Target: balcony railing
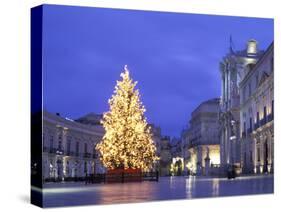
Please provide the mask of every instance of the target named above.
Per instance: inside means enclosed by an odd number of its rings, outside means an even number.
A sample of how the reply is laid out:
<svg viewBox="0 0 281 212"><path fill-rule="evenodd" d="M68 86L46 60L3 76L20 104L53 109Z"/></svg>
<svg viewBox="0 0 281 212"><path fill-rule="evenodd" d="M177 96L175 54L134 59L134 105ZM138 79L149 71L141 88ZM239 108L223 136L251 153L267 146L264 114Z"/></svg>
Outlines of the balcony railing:
<svg viewBox="0 0 281 212"><path fill-rule="evenodd" d="M60 148L55 148L43 147L43 151L46 152L53 154L63 155L64 154L64 150Z"/></svg>
<svg viewBox="0 0 281 212"><path fill-rule="evenodd" d="M83 157L86 158L91 158L91 153L84 153Z"/></svg>
<svg viewBox="0 0 281 212"><path fill-rule="evenodd" d="M269 114L268 116L267 114L267 122L269 122L273 120L273 114Z"/></svg>
<svg viewBox="0 0 281 212"><path fill-rule="evenodd" d="M81 157L88 158L92 158L94 159L98 158L98 154L84 153L69 151L70 150L64 151L63 149L55 148L43 147L43 152L54 154L61 155L70 156Z"/></svg>
<svg viewBox="0 0 281 212"><path fill-rule="evenodd" d="M260 126L262 126L266 124L267 122L266 121L266 117L264 117L264 118L260 120Z"/></svg>
<svg viewBox="0 0 281 212"><path fill-rule="evenodd" d="M273 119L273 114L270 114L268 115L262 119L258 121L254 124L254 130L256 130L260 127L261 127L269 122L271 122Z"/></svg>
<svg viewBox="0 0 281 212"><path fill-rule="evenodd" d="M255 123L254 126L254 130L258 129L260 126L259 121Z"/></svg>
<svg viewBox="0 0 281 212"><path fill-rule="evenodd" d="M72 151L67 151L65 154L65 155L70 156L74 156L76 154Z"/></svg>

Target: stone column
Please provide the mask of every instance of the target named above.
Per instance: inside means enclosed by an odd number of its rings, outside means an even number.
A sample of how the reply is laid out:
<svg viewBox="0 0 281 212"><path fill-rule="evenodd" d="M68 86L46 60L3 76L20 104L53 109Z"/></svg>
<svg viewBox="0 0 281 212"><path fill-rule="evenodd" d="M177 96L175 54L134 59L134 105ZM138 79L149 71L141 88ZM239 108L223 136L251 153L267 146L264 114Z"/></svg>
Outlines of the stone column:
<svg viewBox="0 0 281 212"><path fill-rule="evenodd" d="M197 168L197 173L198 175L202 175L202 159L203 161L202 154L202 148L203 147L199 146L197 148L197 164L196 162Z"/></svg>
<svg viewBox="0 0 281 212"><path fill-rule="evenodd" d="M208 147L206 148L207 154L204 160L205 160L205 175L208 176L209 174L210 164L209 149Z"/></svg>
<svg viewBox="0 0 281 212"><path fill-rule="evenodd" d="M225 78L225 73L223 68L222 77L222 89L221 87L222 91L222 100L223 104L225 100L225 91L226 85L225 87L226 83Z"/></svg>
<svg viewBox="0 0 281 212"><path fill-rule="evenodd" d="M228 162L228 155L227 140L227 124L225 119L224 121L224 164L226 165Z"/></svg>
<svg viewBox="0 0 281 212"><path fill-rule="evenodd" d="M232 164L234 160L233 159L233 144L230 140L232 127L231 126L231 118L232 117L228 116L227 123L227 137L226 141L227 139L228 153L228 163Z"/></svg>
<svg viewBox="0 0 281 212"><path fill-rule="evenodd" d="M252 148L253 162L253 167L254 169L253 171L256 175L257 171L257 143L256 145L257 141L256 137L253 138Z"/></svg>
<svg viewBox="0 0 281 212"><path fill-rule="evenodd" d="M224 144L223 140L224 142L223 138L224 132L224 128L221 129L220 138L220 148L221 146L220 153L220 158L221 164L224 164Z"/></svg>
<svg viewBox="0 0 281 212"><path fill-rule="evenodd" d="M268 163L267 170L270 174L271 170L271 166L272 160L271 161L272 156L271 149L272 148L271 145L271 138L269 130L266 132L267 147L268 149L268 156L267 154L268 158L267 157Z"/></svg>
<svg viewBox="0 0 281 212"><path fill-rule="evenodd" d="M228 103L229 93L229 88L228 90L229 84L229 75L228 70L227 68L225 73L226 75L226 85L225 83L226 88L225 89L226 95L225 98L226 96L226 100Z"/></svg>
<svg viewBox="0 0 281 212"><path fill-rule="evenodd" d="M263 171L264 159L264 135L262 134L260 138L260 168L259 166L260 170L260 173L263 173L264 169Z"/></svg>
<svg viewBox="0 0 281 212"><path fill-rule="evenodd" d="M271 168L272 172L274 172L273 167L274 169L274 140L273 127L270 133L271 139Z"/></svg>

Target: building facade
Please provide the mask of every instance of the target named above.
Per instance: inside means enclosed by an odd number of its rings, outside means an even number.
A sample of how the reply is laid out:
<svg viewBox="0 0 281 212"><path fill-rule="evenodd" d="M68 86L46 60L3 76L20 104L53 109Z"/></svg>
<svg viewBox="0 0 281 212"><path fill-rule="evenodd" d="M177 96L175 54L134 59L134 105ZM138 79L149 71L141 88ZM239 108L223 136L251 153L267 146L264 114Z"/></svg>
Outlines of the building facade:
<svg viewBox="0 0 281 212"><path fill-rule="evenodd" d="M229 53L224 57L220 63L221 85L221 93L220 112L219 116L220 126L220 153L222 172L225 172L230 165L234 165L240 172L241 164L241 152L240 115L240 93L239 84L245 70L250 69L257 63L258 59L262 56L263 52L258 49L256 40L249 40L247 44L245 49L240 51L233 51L231 46Z"/></svg>
<svg viewBox="0 0 281 212"><path fill-rule="evenodd" d="M98 151L96 151L96 146L102 139L104 135L104 129L100 122L102 118L101 114L90 113L76 120L72 120L61 116L58 114L54 114L44 111L43 114L43 133L42 137L43 141L43 178L44 182L51 181L67 181L83 179L86 175L104 173L106 170L99 159ZM157 149L157 156L161 157L161 128L149 123L151 129L152 137ZM155 171L159 169L159 163L156 163Z"/></svg>
<svg viewBox="0 0 281 212"><path fill-rule="evenodd" d="M168 136L164 136L161 138L161 142L160 159L160 169L159 169L161 177L162 176L166 176L170 175L170 166L172 161L171 146L170 141L170 137Z"/></svg>
<svg viewBox="0 0 281 212"><path fill-rule="evenodd" d="M189 173L190 169L188 171L188 164L190 160L190 155L188 151L188 146L189 148L188 142L189 136L190 138L189 132L190 134L190 130L189 126L185 126L187 127L181 131L181 135L180 138L181 136L182 150L182 155L184 162L183 160L184 164L184 175L187 175L191 173Z"/></svg>
<svg viewBox="0 0 281 212"><path fill-rule="evenodd" d="M245 69L242 73L242 77L239 89L241 94L240 97L240 115L241 155L241 164L243 173L262 173L266 172L268 173L273 172L274 156L274 126L273 122L274 114L274 56L273 51L274 47L272 43L254 66Z"/></svg>
<svg viewBox="0 0 281 212"><path fill-rule="evenodd" d="M183 149L183 144L181 139L179 138L173 137L175 138L172 138L170 143L171 145L171 152L172 160L171 164L170 171L172 175L180 176L184 174L184 166Z"/></svg>
<svg viewBox="0 0 281 212"><path fill-rule="evenodd" d="M220 101L219 98L215 98L209 100L202 103L192 112L190 121L188 129L182 133L184 142L183 143L184 159L186 168L188 173L192 174L203 175L218 175L220 163L220 151L219 128L219 105Z"/></svg>
<svg viewBox="0 0 281 212"><path fill-rule="evenodd" d="M91 174L103 172L103 168L100 163L98 155L95 148L97 143L101 141L104 132L103 128L99 122L101 115L90 114L76 121L62 117L58 114L54 114L44 111L43 114L43 160L43 178L44 182L49 181L59 181L79 179Z"/></svg>

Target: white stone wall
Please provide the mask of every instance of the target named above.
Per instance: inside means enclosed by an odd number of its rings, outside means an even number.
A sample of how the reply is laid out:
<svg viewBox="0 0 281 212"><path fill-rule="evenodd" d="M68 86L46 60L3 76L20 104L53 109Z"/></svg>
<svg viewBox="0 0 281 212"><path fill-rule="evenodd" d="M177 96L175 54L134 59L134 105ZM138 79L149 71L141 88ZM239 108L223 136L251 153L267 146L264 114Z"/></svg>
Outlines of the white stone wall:
<svg viewBox="0 0 281 212"><path fill-rule="evenodd" d="M210 163L217 163L216 165L220 164L220 150L219 143L220 145L219 134L219 105L220 99L216 98L204 102L199 105L192 113L192 115L189 128L185 130L182 134L182 141L184 142L183 149L184 153L183 154L184 159L186 168L199 175L205 174L205 159L207 155L207 151L209 151L209 156L213 156L210 159Z"/></svg>
<svg viewBox="0 0 281 212"><path fill-rule="evenodd" d="M70 177L85 177L86 174L92 174L102 170L98 157L94 157L96 144L102 140L103 132L99 126L89 126L66 119L44 111L43 120L43 179L54 178L59 178L64 179Z"/></svg>
<svg viewBox="0 0 281 212"><path fill-rule="evenodd" d="M273 161L273 120L271 120L272 109L274 97L273 80L274 73L273 72L273 45L271 45L263 56L247 75L243 78L239 88L243 94L240 99L241 107L240 105L241 133L241 157L243 172L246 173L261 173L265 171L269 172L273 171L272 167Z"/></svg>

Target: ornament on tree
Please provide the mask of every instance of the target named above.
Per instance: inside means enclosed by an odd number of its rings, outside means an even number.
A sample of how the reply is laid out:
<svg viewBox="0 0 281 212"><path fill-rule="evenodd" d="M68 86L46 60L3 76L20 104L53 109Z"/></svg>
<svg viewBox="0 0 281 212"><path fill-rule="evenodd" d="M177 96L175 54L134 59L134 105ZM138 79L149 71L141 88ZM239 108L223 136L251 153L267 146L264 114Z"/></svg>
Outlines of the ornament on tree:
<svg viewBox="0 0 281 212"><path fill-rule="evenodd" d="M110 110L104 114L101 122L105 130L105 134L103 138L96 148L100 153L100 159L105 167L110 170L119 168L126 169L131 168L135 169L148 170L152 168L154 163L158 158L156 155L156 148L152 139L152 136L150 128L147 123L146 119L144 115L145 109L141 101L139 91L135 87L138 82L134 82L130 76L127 66L124 66L124 72L120 74L122 80L117 82L114 93L109 100L109 104Z"/></svg>

